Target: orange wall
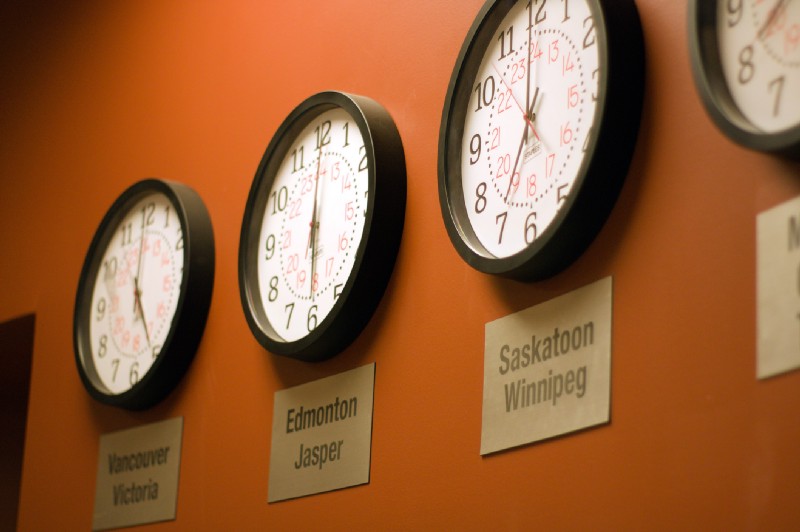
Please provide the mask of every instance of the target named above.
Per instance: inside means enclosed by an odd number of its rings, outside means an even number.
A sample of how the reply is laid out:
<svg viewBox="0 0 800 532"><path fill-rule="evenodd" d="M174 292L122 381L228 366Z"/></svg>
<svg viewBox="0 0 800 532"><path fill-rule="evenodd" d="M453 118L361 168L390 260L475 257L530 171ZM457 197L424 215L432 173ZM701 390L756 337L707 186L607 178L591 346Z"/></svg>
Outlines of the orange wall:
<svg viewBox="0 0 800 532"><path fill-rule="evenodd" d="M391 1L216 2L212 1L67 2L62 5L4 7L0 16L0 296L0 321L35 311L36 333L19 520L20 530L88 530L91 524L99 435L180 415L185 419L177 521L140 530L365 529L422 529L638 528L775 529L799 524L800 372L760 382L755 380L755 214L800 192L799 165L738 148L720 134L705 115L692 84L687 52L685 1L639 0L647 47L647 84L643 124L632 168L618 203L602 233L576 264L549 281L527 284L491 278L470 269L450 246L439 211L436 168L439 121L450 73L462 40L483 0ZM238 235L247 192L266 143L288 112L307 96L329 88L373 96L391 112L404 140L408 171L408 204L401 252L387 293L364 334L340 356L315 366L266 354L249 332L239 301L237 278ZM128 413L92 401L79 382L72 354L72 311L80 268L96 225L115 197L130 184L149 175L191 184L204 198L211 214L217 242L217 273L207 330L192 368L168 400L146 412ZM479 457L484 323L613 274L614 280L612 419L610 425L485 458ZM273 392L375 361L377 365L371 479L368 485L271 505L266 502Z"/></svg>

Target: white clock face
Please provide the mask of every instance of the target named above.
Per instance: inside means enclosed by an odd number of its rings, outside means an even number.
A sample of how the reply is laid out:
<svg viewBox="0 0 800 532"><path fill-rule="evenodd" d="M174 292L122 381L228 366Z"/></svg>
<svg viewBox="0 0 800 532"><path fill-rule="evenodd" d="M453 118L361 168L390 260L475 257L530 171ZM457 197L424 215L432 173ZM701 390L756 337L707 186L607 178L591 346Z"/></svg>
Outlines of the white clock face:
<svg viewBox="0 0 800 532"><path fill-rule="evenodd" d="M519 0L504 18L490 41L473 83L464 125L461 165L463 195L471 226L483 247L495 257L509 257L527 248L551 225L580 173L586 147L591 140L597 102L599 68L597 36L587 1L554 2Z"/></svg>
<svg viewBox="0 0 800 532"><path fill-rule="evenodd" d="M717 30L720 59L727 84L734 101L743 114L751 123L765 132L775 133L800 124L800 67L800 0L726 0L717 2Z"/></svg>
<svg viewBox="0 0 800 532"><path fill-rule="evenodd" d="M363 235L369 190L369 184L364 141L357 125L345 110L336 108L322 113L312 120L297 136L277 170L267 201L259 238L258 265L258 281L260 297L267 317L275 332L286 342L295 341L308 335L329 315L350 276Z"/></svg>
<svg viewBox="0 0 800 532"><path fill-rule="evenodd" d="M161 193L154 193L145 196L132 205L117 226L104 252L95 281L91 299L90 330L92 360L100 380L113 395L128 391L149 371L169 333L178 302L183 274L184 256L181 224L169 199Z"/></svg>

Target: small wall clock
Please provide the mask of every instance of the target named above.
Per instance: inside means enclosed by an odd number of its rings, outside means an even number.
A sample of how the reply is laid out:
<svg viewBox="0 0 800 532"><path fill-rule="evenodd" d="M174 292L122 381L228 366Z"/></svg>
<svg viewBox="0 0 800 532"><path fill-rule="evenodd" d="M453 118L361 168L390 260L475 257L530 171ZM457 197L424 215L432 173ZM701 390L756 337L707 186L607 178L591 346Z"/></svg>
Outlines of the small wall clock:
<svg viewBox="0 0 800 532"><path fill-rule="evenodd" d="M92 397L106 404L131 409L147 408L160 401L173 389L190 365L204 330L212 292L214 272L214 239L209 215L199 195L189 187L170 181L147 179L135 184L122 193L106 213L89 247L79 281L74 314L74 345L78 371L84 385Z"/></svg>
<svg viewBox="0 0 800 532"><path fill-rule="evenodd" d="M800 159L800 70L800 2L785 0L690 0L688 27L690 51L695 82L706 109L718 127L732 140L749 148Z"/></svg>
<svg viewBox="0 0 800 532"><path fill-rule="evenodd" d="M639 16L633 1L587 0L488 0L478 14L462 46L449 85L441 123L439 145L439 194L442 213L450 239L465 262L483 272L524 280L544 279L558 272L575 260L596 236L614 204L626 176L638 131L643 94L644 54Z"/></svg>
<svg viewBox="0 0 800 532"><path fill-rule="evenodd" d="M402 234L406 194L405 160L400 135L386 110L370 98L338 92L322 92L303 101L281 124L268 146L252 184L243 219L239 253L240 295L248 323L257 340L270 352L308 361L323 360L336 354L350 344L367 324L381 298L391 274Z"/></svg>

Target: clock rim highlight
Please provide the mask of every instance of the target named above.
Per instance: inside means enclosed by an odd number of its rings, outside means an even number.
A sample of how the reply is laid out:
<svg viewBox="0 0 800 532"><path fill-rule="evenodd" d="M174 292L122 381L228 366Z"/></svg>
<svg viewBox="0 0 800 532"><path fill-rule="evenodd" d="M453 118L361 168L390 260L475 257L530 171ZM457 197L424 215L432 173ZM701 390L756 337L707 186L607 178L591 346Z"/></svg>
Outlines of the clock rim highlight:
<svg viewBox="0 0 800 532"><path fill-rule="evenodd" d="M472 267L484 273L525 281L546 279L562 271L579 257L594 239L613 208L628 172L639 129L644 87L644 47L641 26L635 3L631 1L585 0L593 17L598 50L598 95L593 122L595 132L566 199L550 225L536 237L533 243L517 253L506 257L497 257L485 250L472 229L463 197L461 174L461 148L465 119L479 65L497 30L505 17L518 2L506 0L488 0L480 10L468 32L459 53L449 84L440 127L438 167L439 198L442 215L450 239L462 259Z"/></svg>
<svg viewBox="0 0 800 532"><path fill-rule="evenodd" d="M727 137L740 145L755 150L800 160L800 121L790 127L780 131L770 132L763 131L747 119L734 100L728 87L722 67L718 42L717 19L718 1L704 0L689 0L687 22L691 67L696 88L706 111L714 123Z"/></svg>
<svg viewBox="0 0 800 532"><path fill-rule="evenodd" d="M366 326L381 300L393 270L403 230L406 196L405 161L401 138L390 115L380 104L368 97L339 91L325 91L310 96L294 108L280 125L272 137L258 167L249 192L242 223L239 248L239 285L241 302L249 328L262 347L274 354L311 362L326 360L336 355L352 343ZM356 251L353 267L336 302L326 317L320 321L312 331L296 340L286 341L278 334L266 315L259 290L258 267L259 240L268 200L276 175L300 133L321 114L332 109L343 109L360 131L365 147L369 194L361 241Z"/></svg>
<svg viewBox="0 0 800 532"><path fill-rule="evenodd" d="M93 236L82 267L75 302L73 324L73 343L75 360L80 378L89 395L101 403L130 410L141 410L153 406L165 398L176 386L190 366L204 331L212 294L215 263L213 231L209 214L200 196L189 186L170 180L147 178L133 184L120 194L106 212ZM181 228L184 243L183 256L183 271L175 309L158 356L150 367L134 385L116 394L107 388L94 366L90 324L94 312L93 303L94 289L104 256L123 220L142 199L154 195L164 195L174 209Z"/></svg>

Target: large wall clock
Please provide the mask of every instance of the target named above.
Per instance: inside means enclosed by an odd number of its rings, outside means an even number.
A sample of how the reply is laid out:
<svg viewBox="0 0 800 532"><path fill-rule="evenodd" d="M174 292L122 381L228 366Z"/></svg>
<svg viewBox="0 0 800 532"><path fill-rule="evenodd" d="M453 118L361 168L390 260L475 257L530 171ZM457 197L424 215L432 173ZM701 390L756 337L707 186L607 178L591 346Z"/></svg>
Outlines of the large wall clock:
<svg viewBox="0 0 800 532"><path fill-rule="evenodd" d="M688 28L690 52L696 85L706 109L718 127L730 138L743 146L762 151L800 158L800 36L800 2L787 0L690 0Z"/></svg>
<svg viewBox="0 0 800 532"><path fill-rule="evenodd" d="M334 356L352 342L366 325L382 297L394 266L403 228L406 193L405 161L401 140L393 121L384 108L369 98L338 92L323 92L310 97L293 110L282 123L269 144L259 166L248 197L240 236L239 263L240 296L250 329L261 344L272 353L311 362Z"/></svg>
<svg viewBox="0 0 800 532"><path fill-rule="evenodd" d="M627 173L639 128L644 82L644 49L638 13L633 0L490 0L481 8L460 50L449 85L441 123L439 145L439 194L442 214L451 241L465 262L483 272L524 280L539 280L553 275L572 263L594 239L613 207Z"/></svg>
<svg viewBox="0 0 800 532"><path fill-rule="evenodd" d="M79 281L74 314L74 346L79 375L90 395L103 403L130 409L144 409L160 401L174 388L190 365L204 330L212 292L215 262L213 233L209 215L199 195L189 187L170 181L147 179L135 184L122 193L106 213L89 247Z"/></svg>

